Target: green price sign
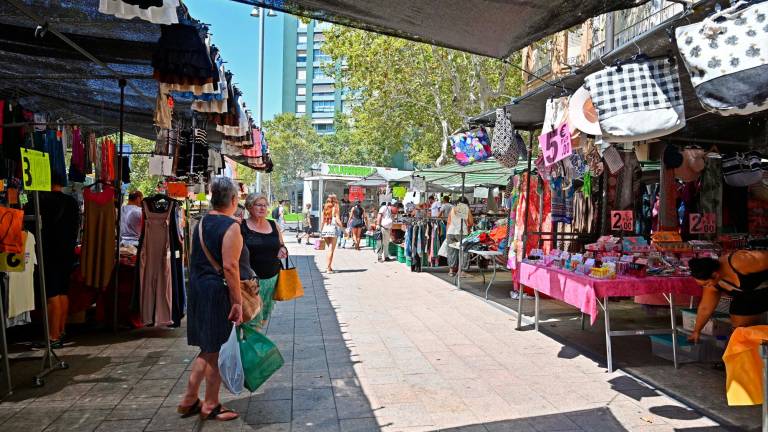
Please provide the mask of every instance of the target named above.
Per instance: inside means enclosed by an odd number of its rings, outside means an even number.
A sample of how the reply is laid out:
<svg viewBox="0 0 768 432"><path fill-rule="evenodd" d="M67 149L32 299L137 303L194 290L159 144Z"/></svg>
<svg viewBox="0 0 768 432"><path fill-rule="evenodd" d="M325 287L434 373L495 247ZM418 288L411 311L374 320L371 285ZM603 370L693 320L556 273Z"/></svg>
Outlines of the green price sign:
<svg viewBox="0 0 768 432"><path fill-rule="evenodd" d="M51 169L49 155L43 152L27 149L23 149L21 154L22 158L22 167L24 187L26 190L51 191Z"/></svg>

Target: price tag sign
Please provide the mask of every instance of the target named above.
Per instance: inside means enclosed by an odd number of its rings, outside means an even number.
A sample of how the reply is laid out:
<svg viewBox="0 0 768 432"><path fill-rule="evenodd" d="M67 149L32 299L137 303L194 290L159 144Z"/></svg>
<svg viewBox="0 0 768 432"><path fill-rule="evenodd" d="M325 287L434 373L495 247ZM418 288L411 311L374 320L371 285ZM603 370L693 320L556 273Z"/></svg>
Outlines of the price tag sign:
<svg viewBox="0 0 768 432"><path fill-rule="evenodd" d="M630 210L623 211L611 211L611 231L633 231L634 227L633 212Z"/></svg>
<svg viewBox="0 0 768 432"><path fill-rule="evenodd" d="M208 198L207 197L205 193L200 193L196 194L196 200L199 201L204 201Z"/></svg>
<svg viewBox="0 0 768 432"><path fill-rule="evenodd" d="M426 179L423 177L418 176L414 176L411 181L411 189L416 191L419 192L426 192Z"/></svg>
<svg viewBox="0 0 768 432"><path fill-rule="evenodd" d="M549 166L571 155L572 154L571 133L566 121L554 130L539 137L539 144L544 156L545 165Z"/></svg>
<svg viewBox="0 0 768 432"><path fill-rule="evenodd" d="M22 158L22 168L24 187L26 190L51 191L51 171L49 155L46 153L28 149L24 149L21 154Z"/></svg>
<svg viewBox="0 0 768 432"><path fill-rule="evenodd" d="M707 213L701 214L697 213L693 213L689 215L690 234L714 234L716 231L716 213Z"/></svg>

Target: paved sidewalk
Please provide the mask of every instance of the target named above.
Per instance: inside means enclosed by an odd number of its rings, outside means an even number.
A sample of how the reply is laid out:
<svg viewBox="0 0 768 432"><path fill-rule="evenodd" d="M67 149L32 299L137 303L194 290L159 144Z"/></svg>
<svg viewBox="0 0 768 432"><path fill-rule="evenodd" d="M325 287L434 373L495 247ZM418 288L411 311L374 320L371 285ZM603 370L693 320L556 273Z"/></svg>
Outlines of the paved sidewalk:
<svg viewBox="0 0 768 432"><path fill-rule="evenodd" d="M546 431L722 431L713 421L619 372L610 374L586 357L538 333L515 331L513 317L431 275L412 273L401 263L376 263L372 251L339 250L333 276L322 274L324 252L293 244L290 251L300 269L306 295L298 301L278 304L266 333L279 345L287 364L254 395L226 396L227 405L243 414L241 419L227 423L180 419L174 411L186 383L188 366L196 352L186 346L185 330L150 329L112 337L103 335L77 340L75 346L58 351L73 368L52 374L44 388L34 390L21 377L19 390L0 405L0 431L177 431L198 430L294 432L311 431ZM39 362L13 362L14 377L33 372Z"/></svg>

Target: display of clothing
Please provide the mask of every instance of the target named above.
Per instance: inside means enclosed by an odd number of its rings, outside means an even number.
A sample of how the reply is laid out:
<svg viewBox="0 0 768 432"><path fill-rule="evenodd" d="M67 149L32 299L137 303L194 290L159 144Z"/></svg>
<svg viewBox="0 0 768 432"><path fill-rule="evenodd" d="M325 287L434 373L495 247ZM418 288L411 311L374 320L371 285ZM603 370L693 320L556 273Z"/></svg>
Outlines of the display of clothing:
<svg viewBox="0 0 768 432"><path fill-rule="evenodd" d="M7 317L15 317L24 313L35 309L35 268L37 264L36 245L36 241L33 234L25 232L25 251L24 255L25 267L23 272L7 272L9 282Z"/></svg>
<svg viewBox="0 0 768 432"><path fill-rule="evenodd" d="M102 140L100 148L101 149L100 158L100 170L99 179L105 182L113 182L116 178L115 169L115 143L111 138L107 137Z"/></svg>
<svg viewBox="0 0 768 432"><path fill-rule="evenodd" d="M81 270L86 286L102 288L107 286L111 279L113 269L115 265L116 215L114 203L115 191L111 185L102 185L104 189L100 193L87 187L83 192L85 212L83 243L81 262Z"/></svg>
<svg viewBox="0 0 768 432"><path fill-rule="evenodd" d="M141 247L139 253L140 315L142 323L146 325L153 324L157 326L173 324L172 313L173 286L172 288L170 233L171 219L174 215L174 201L167 197L160 195L143 200L143 215L144 223Z"/></svg>
<svg viewBox="0 0 768 432"><path fill-rule="evenodd" d="M61 133L57 130L49 129L44 134L44 144L42 150L43 151L49 154L51 169L51 179L52 183L67 186L67 175L65 159L65 151L60 137Z"/></svg>
<svg viewBox="0 0 768 432"><path fill-rule="evenodd" d="M179 23L179 20L176 9L179 5L179 0L99 0L99 12L106 14L113 15L118 18L127 19L139 18L157 24L162 24L166 25ZM157 6L158 2L161 5Z"/></svg>
<svg viewBox="0 0 768 432"><path fill-rule="evenodd" d="M68 179L71 181L81 183L85 182L85 145L83 140L84 138L79 128L76 127L72 129L72 154L70 162L70 167L68 175Z"/></svg>

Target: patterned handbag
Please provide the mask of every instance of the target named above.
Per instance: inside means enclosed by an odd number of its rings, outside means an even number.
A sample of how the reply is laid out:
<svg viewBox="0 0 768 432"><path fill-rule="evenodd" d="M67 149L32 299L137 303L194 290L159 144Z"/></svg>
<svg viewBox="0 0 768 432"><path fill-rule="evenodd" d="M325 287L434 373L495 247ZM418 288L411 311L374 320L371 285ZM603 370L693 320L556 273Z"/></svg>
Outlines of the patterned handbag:
<svg viewBox="0 0 768 432"><path fill-rule="evenodd" d="M741 1L697 23L676 28L677 46L691 77L695 92L704 109L723 115L748 114L768 109L768 2L758 2L750 6L749 2Z"/></svg>
<svg viewBox="0 0 768 432"><path fill-rule="evenodd" d="M492 152L489 138L485 129L481 127L469 131L456 134L450 137L453 152L458 164L464 166L485 160L491 157Z"/></svg>
<svg viewBox="0 0 768 432"><path fill-rule="evenodd" d="M504 108L500 108L496 110L496 122L493 131L493 135L491 145L493 156L502 166L509 168L513 168L517 165L520 155L519 151L520 147L516 141L519 136L514 130L510 121L507 117Z"/></svg>
<svg viewBox="0 0 768 432"><path fill-rule="evenodd" d="M666 58L607 67L586 77L584 86L589 92L593 103L597 111L600 125L605 142L629 142L649 139L667 135L685 126L684 105L677 67Z"/></svg>

